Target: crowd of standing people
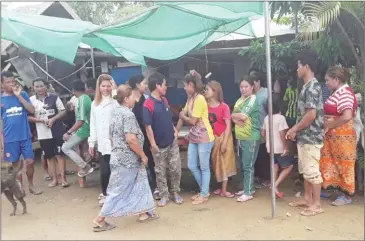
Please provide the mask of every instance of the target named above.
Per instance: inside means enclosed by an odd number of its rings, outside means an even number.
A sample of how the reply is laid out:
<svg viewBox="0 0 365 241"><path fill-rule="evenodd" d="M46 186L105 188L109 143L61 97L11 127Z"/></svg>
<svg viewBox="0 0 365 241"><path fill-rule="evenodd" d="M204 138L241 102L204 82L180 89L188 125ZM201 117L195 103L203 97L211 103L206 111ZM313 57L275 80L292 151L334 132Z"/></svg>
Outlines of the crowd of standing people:
<svg viewBox="0 0 365 241"><path fill-rule="evenodd" d="M275 172L275 183L268 183L269 188L274 188L277 197L282 198L285 194L279 190L280 185L292 172L296 157L290 146L297 148L299 173L303 174L305 191L304 200L288 203L294 207L303 207L302 216L313 216L324 212L320 200L322 188L334 187L344 191L332 204L337 206L351 203L355 188L356 135L353 124L357 103L354 93L347 83L350 77L346 69L336 66L326 72L326 84L333 94L323 103L321 86L315 77L317 57L309 52L299 55L297 75L305 84L300 91L293 80L289 81L283 96L274 96L273 115L273 140L269 138L267 88L261 86L265 76L257 71L251 71L248 76L241 79L239 87L241 94L232 111L224 101L222 87L218 81L210 81L203 86L201 75L194 69L184 77L184 88L188 97L185 106L179 114L179 121L175 127L168 101L165 97L167 88L165 77L159 73L152 74L146 78L142 75L133 77L125 84L117 86L109 74L101 74L96 81L94 101L85 92L85 82L76 79L72 85L73 93L77 101L75 105L76 121L67 131L61 120L66 114L65 107L57 95L47 91L47 82L41 78L33 81L35 95L30 97L23 91L10 71L2 73L1 78L3 93L1 110L3 130L4 159L18 166L21 154L25 159L30 193L36 194L42 193L33 184L34 162L29 121L36 124L38 139L52 179L50 187L58 185L57 162L63 188L69 186L65 176L65 161L61 154L67 155L79 168L78 177L85 177L94 171L88 160L77 151L78 146L87 140L89 156L94 157L99 153L101 193L98 198L101 209L94 221L94 231L98 232L113 229L114 225L106 221L106 217L137 215L139 223L157 219L155 199L158 207L164 207L171 201L179 205L185 202L180 195L181 161L177 137L183 125L189 126L187 162L188 167L199 187L199 192L191 197L192 205L198 205L208 202L210 194L211 166L217 182L221 183L221 187L212 193L227 198L237 197L237 202L247 202L255 197L255 173L262 180L268 180L270 145L273 141ZM237 174L235 147L237 147L242 178L242 189L233 194L228 189L228 180ZM288 107L284 113L281 106L285 101Z"/></svg>

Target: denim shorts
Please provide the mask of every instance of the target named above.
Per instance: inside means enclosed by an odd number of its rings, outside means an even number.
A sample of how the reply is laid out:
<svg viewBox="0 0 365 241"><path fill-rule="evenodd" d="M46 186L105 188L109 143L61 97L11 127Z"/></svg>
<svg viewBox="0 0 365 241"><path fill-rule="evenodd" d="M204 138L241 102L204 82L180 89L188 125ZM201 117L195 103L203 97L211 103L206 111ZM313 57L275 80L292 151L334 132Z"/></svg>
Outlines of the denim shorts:
<svg viewBox="0 0 365 241"><path fill-rule="evenodd" d="M274 163L279 165L280 168L286 168L294 164L295 160L294 156L289 155L285 156L281 156L281 154L275 154L274 157Z"/></svg>

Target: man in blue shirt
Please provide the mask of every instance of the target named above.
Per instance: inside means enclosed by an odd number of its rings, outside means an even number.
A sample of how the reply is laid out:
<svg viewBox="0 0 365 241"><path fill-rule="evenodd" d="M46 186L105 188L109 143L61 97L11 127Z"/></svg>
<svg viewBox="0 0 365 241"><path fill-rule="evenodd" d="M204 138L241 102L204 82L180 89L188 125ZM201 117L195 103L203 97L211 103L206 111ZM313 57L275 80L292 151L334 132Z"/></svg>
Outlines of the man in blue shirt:
<svg viewBox="0 0 365 241"><path fill-rule="evenodd" d="M165 97L167 88L165 77L159 73L153 73L148 79L148 85L152 95L145 100L143 110L143 119L146 129L146 133L151 145L151 149L155 163L156 181L157 187L161 198L157 205L160 207L166 206L169 201L169 193L167 176L170 180L170 190L173 195L173 199L176 204L183 204L183 199L179 194L180 190L181 168L181 162L178 144L176 139L177 133L172 121L172 115L169 108L167 100Z"/></svg>
<svg viewBox="0 0 365 241"><path fill-rule="evenodd" d="M26 92L22 91L22 87L16 80L13 73L8 71L1 73L1 80L3 92L1 96L1 114L3 129L4 160L12 163L13 167L18 167L20 163L20 156L23 156L27 170L26 170L29 186L29 191L36 196L42 193L39 189L35 188L33 183L34 169L34 156L32 146L31 133L28 118L28 113L34 113L34 108L30 101L29 97ZM19 174L19 180L22 181L22 176Z"/></svg>

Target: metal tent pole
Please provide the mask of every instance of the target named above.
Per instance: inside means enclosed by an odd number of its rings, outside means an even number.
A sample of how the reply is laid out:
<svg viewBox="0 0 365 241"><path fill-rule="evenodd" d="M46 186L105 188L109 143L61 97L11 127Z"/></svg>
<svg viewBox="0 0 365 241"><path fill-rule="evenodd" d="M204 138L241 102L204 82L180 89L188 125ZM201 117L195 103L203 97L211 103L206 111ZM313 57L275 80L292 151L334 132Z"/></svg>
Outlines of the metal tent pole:
<svg viewBox="0 0 365 241"><path fill-rule="evenodd" d="M265 32L266 54L267 79L268 95L268 107L269 125L269 129L270 151L270 158L271 180L271 198L272 214L272 218L275 218L276 205L275 190L274 185L275 181L274 168L274 164L273 131L273 125L272 102L272 87L271 64L271 58L270 35L270 21L269 4L268 0L265 0L264 5L265 28Z"/></svg>
<svg viewBox="0 0 365 241"><path fill-rule="evenodd" d="M48 57L49 56L45 55L46 65L46 69L47 73L49 73L48 64ZM47 82L49 79L48 74L47 76L46 74L47 78Z"/></svg>
<svg viewBox="0 0 365 241"><path fill-rule="evenodd" d="M93 78L96 78L95 69L95 65L94 54L94 50L91 46L91 53L90 51L91 57L92 70L92 74Z"/></svg>
<svg viewBox="0 0 365 241"><path fill-rule="evenodd" d="M27 58L36 66L44 73L53 80L66 90L71 93L73 92L69 89L59 81L57 80L46 71L37 63L30 57Z"/></svg>

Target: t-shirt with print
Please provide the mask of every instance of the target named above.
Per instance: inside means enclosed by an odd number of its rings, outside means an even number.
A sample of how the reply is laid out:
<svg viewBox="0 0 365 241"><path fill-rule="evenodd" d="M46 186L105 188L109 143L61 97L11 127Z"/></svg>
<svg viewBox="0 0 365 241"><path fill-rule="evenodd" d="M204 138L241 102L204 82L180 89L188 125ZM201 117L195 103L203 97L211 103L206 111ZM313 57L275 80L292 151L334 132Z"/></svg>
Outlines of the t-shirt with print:
<svg viewBox="0 0 365 241"><path fill-rule="evenodd" d="M261 136L260 131L261 127L260 124L260 106L258 101L255 95L252 95L244 99L241 98L236 101L234 108L233 113L241 113L246 114L247 118L243 126L235 125L235 135L238 140L261 140Z"/></svg>
<svg viewBox="0 0 365 241"><path fill-rule="evenodd" d="M215 136L221 136L225 131L227 126L225 121L231 119L230 109L229 109L228 105L224 103L220 103L218 106L214 107L208 107L209 115L209 120L211 125L213 129L213 132Z"/></svg>
<svg viewBox="0 0 365 241"><path fill-rule="evenodd" d="M316 109L316 117L314 121L307 127L298 132L296 137L299 144L303 144L322 145L324 137L324 110L321 87L319 82L315 78L304 85L299 95L298 102L298 116L297 121L300 122L306 112L306 109Z"/></svg>
<svg viewBox="0 0 365 241"><path fill-rule="evenodd" d="M26 140L32 138L28 119L28 113L24 106L15 95L10 96L6 96L2 95L1 98L1 113L3 128L4 142L8 143ZM26 92L22 91L21 95L30 105L31 103L29 97Z"/></svg>
<svg viewBox="0 0 365 241"><path fill-rule="evenodd" d="M288 102L288 107L285 116L291 118L296 118L297 116L297 111L298 103L297 105L298 99L298 89L296 88L288 87L285 92L284 98L283 100L287 102Z"/></svg>
<svg viewBox="0 0 365 241"><path fill-rule="evenodd" d="M44 120L49 120L55 116L61 111L66 110L61 100L57 95L53 94L48 94L43 101L39 99L34 94L30 99L30 100L35 109L34 117ZM64 125L61 120L57 120L53 123L52 128L47 127L44 123L36 122L37 136L38 140L52 139L53 138L61 139L65 131Z"/></svg>
<svg viewBox="0 0 365 241"><path fill-rule="evenodd" d="M84 94L78 98L77 116L76 119L78 121L83 121L83 125L77 130L76 135L83 139L89 137L90 133L90 118L91 104L92 102L90 97L86 94Z"/></svg>
<svg viewBox="0 0 365 241"><path fill-rule="evenodd" d="M280 134L281 131L289 129L288 125L284 116L280 114L274 114L273 117L273 137L274 143L273 141L274 147L274 154L280 154L284 153L284 144L282 141ZM264 120L264 122L263 129L266 130L266 144L267 152L270 153L270 147L269 126L269 119L267 115Z"/></svg>
<svg viewBox="0 0 365 241"><path fill-rule="evenodd" d="M191 99L189 98L184 108L185 111L188 111L188 115L191 117L198 118L199 120L197 124L191 127L190 126L189 134L188 138L190 143L208 143L214 141L214 136L212 128L209 122L208 115L208 107L207 103L205 99L202 95L198 94L198 95Z"/></svg>

